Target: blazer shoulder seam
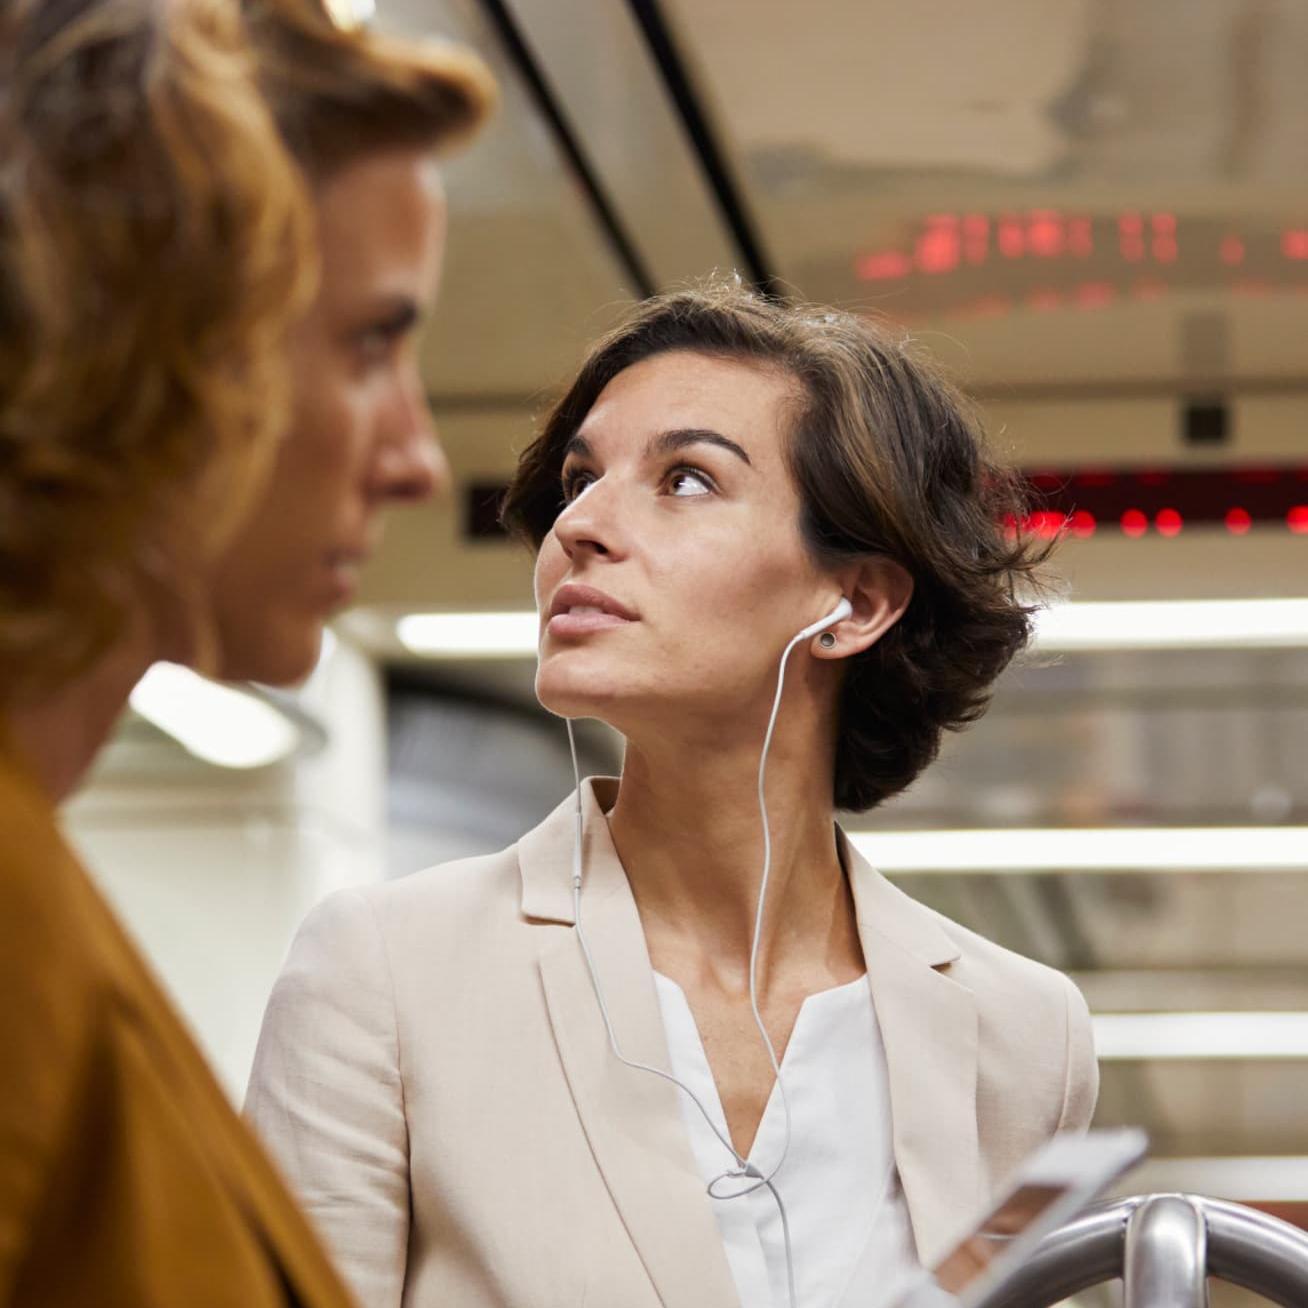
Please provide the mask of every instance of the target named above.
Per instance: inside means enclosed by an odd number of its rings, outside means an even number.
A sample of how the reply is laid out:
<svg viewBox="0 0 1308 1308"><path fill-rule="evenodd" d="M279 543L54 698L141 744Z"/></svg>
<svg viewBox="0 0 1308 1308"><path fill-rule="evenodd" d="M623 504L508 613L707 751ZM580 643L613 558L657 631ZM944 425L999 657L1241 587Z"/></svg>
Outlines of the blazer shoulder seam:
<svg viewBox="0 0 1308 1308"><path fill-rule="evenodd" d="M377 940L377 944L389 991L396 1064L396 1074L399 1086L401 1112L405 1122L406 1142L408 1131L408 1122L404 1070L404 1054L396 996L397 990L393 966L385 933L372 895L360 894L360 898L363 902Z"/></svg>
<svg viewBox="0 0 1308 1308"><path fill-rule="evenodd" d="M1063 974L1058 973L1063 982L1064 1042L1064 1070L1062 1096L1057 1128L1060 1131L1065 1129L1071 1102L1074 1055L1073 1050L1073 1006L1072 1002L1074 987L1070 979Z"/></svg>

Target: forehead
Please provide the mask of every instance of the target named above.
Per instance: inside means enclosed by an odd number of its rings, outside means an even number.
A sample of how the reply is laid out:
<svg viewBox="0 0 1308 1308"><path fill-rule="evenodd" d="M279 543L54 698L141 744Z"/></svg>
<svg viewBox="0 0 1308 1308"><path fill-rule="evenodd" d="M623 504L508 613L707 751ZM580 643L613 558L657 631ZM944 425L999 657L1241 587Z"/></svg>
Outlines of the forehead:
<svg viewBox="0 0 1308 1308"><path fill-rule="evenodd" d="M396 150L365 156L340 168L317 188L316 199L319 238L325 276L337 281L372 281L381 278L424 275L439 256L445 230L446 206L439 172L434 158L426 151Z"/></svg>
<svg viewBox="0 0 1308 1308"><path fill-rule="evenodd" d="M606 384L577 432L593 445L642 440L665 430L694 428L713 430L738 442L753 455L779 450L789 410L798 393L795 381L774 366L683 351L659 354L628 367Z"/></svg>

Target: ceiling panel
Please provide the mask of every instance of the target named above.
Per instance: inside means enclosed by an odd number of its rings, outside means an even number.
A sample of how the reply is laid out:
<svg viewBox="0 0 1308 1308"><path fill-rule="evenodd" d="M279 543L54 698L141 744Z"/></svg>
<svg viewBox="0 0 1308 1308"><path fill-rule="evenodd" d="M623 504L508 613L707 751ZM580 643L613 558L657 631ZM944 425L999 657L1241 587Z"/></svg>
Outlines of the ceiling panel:
<svg viewBox="0 0 1308 1308"><path fill-rule="evenodd" d="M806 298L863 306L912 325L977 382L1217 380L1230 376L1300 376L1308 312L1308 87L1300 73L1308 50L1308 9L1290 0L1000 0L980 7L930 0L908 6L885 0L818 0L799 7L777 0L664 0L726 146L775 271ZM1212 349L1192 349L1194 315L1219 318Z"/></svg>
<svg viewBox="0 0 1308 1308"><path fill-rule="evenodd" d="M607 327L637 290L630 270L620 263L606 233L495 30L474 0L382 0L377 23L385 30L460 40L475 47L493 66L503 98L494 120L467 151L449 160L445 169L451 216L446 267L436 314L424 342L424 371L433 396L467 402L526 397L557 382L575 367L586 344Z"/></svg>
<svg viewBox="0 0 1308 1308"><path fill-rule="evenodd" d="M740 261L696 155L627 3L596 4L593 0L508 0L507 5L555 93L577 140L598 173L605 192L657 287L667 288L718 269L730 269Z"/></svg>

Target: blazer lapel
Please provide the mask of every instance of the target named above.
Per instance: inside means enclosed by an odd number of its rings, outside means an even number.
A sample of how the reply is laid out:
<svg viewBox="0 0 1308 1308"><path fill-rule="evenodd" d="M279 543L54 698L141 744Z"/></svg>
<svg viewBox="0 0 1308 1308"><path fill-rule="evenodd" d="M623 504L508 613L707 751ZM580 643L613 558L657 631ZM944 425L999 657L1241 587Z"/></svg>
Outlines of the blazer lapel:
<svg viewBox="0 0 1308 1308"><path fill-rule="evenodd" d="M713 1210L693 1160L675 1085L647 1072L626 1067L614 1056L575 928L571 884L574 820L572 797L519 844L524 914L535 921L540 935L539 963L547 1006L563 1069L590 1147L617 1209L663 1305L738 1302ZM615 782L584 783L582 923L618 1046L625 1057L667 1072L669 1064L665 1035L639 915L607 827L603 810L612 804Z"/></svg>
<svg viewBox="0 0 1308 1308"><path fill-rule="evenodd" d="M931 1266L947 1251L948 1243L976 1211L982 1199L976 1107L977 1051L977 1012L973 993L949 977L947 967L960 953L931 912L894 887L862 859L841 833L841 844L855 902L859 931L875 1008L887 1055L895 1157L921 1261Z"/></svg>

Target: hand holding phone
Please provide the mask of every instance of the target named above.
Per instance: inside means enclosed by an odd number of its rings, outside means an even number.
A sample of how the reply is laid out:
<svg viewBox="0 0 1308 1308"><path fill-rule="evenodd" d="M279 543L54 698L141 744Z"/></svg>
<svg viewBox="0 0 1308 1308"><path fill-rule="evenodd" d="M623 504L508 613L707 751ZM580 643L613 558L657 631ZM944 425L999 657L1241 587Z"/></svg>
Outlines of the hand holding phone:
<svg viewBox="0 0 1308 1308"><path fill-rule="evenodd" d="M1131 1128L1054 1137L1021 1164L991 1208L965 1233L938 1264L910 1287L891 1290L870 1289L873 1268L865 1275L855 1275L840 1302L840 1308L997 1308L1010 1278L1045 1236L1075 1217L1145 1156L1148 1142L1143 1130Z"/></svg>

